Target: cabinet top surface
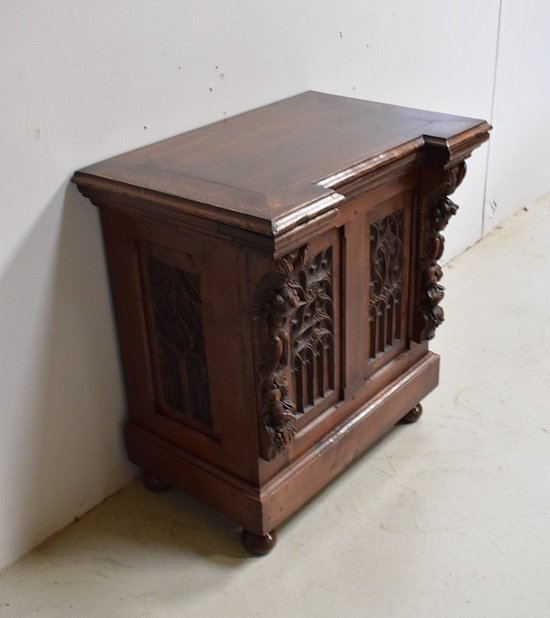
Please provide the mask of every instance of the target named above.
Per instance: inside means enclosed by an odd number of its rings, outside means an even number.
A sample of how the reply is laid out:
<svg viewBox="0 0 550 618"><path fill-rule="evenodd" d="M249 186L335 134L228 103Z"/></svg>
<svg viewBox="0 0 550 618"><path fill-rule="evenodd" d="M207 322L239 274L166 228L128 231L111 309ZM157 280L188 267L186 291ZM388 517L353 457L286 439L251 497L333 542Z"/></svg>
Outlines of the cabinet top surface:
<svg viewBox="0 0 550 618"><path fill-rule="evenodd" d="M337 186L369 173L423 148L427 141L448 154L466 144L484 141L490 126L482 120L429 112L310 91L109 159L81 170L72 178L81 189L89 188L117 195L134 196L154 206L161 196L174 209L247 229L270 236L275 236L331 208L342 199Z"/></svg>

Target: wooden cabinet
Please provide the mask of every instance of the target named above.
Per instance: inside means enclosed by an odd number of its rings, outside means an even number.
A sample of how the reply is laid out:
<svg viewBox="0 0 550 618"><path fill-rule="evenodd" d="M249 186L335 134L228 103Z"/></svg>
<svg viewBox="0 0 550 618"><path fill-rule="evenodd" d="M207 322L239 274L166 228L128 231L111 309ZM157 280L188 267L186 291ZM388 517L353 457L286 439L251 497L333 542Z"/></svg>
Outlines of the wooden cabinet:
<svg viewBox="0 0 550 618"><path fill-rule="evenodd" d="M75 173L74 183L100 210L126 384L129 417L125 435L130 460L143 468L145 485L158 490L168 485L183 489L244 525L243 544L254 553L266 553L274 543L274 529L352 462L396 422L417 420L420 400L437 385L439 357L428 351L428 341L443 318L440 259L444 242L441 232L458 207L448 197L465 176L465 158L489 136L487 122L309 92L110 159Z"/></svg>

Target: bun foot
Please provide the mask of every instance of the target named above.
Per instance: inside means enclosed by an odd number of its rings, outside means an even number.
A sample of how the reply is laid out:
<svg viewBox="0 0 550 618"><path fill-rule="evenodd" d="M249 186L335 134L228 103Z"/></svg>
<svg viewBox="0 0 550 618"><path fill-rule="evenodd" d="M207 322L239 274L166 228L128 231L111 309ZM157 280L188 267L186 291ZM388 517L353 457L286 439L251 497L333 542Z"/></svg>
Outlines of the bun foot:
<svg viewBox="0 0 550 618"><path fill-rule="evenodd" d="M146 471L144 471L142 475L142 483L149 491L153 492L158 493L166 491L170 489L170 485L159 479L152 474Z"/></svg>
<svg viewBox="0 0 550 618"><path fill-rule="evenodd" d="M241 535L241 542L245 549L252 555L260 556L268 554L276 544L276 532L274 530L269 533L264 535L253 533L243 528Z"/></svg>
<svg viewBox="0 0 550 618"><path fill-rule="evenodd" d="M417 421L421 415L423 410L421 404L419 403L410 410L397 424L409 424L413 423Z"/></svg>

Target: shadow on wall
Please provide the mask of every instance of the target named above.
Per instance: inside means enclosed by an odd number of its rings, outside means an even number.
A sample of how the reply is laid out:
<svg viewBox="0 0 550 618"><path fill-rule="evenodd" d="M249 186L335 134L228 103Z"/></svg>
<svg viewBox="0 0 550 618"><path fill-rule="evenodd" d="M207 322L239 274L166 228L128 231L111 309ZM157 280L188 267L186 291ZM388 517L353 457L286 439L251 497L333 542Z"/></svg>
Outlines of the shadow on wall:
<svg viewBox="0 0 550 618"><path fill-rule="evenodd" d="M0 507L0 568L115 491L136 473L126 460L122 439L125 406L97 210L70 184L64 184L51 199L0 278L0 326L2 330L2 353L10 359L2 380L4 437L0 438L1 458L0 486L5 505Z"/></svg>

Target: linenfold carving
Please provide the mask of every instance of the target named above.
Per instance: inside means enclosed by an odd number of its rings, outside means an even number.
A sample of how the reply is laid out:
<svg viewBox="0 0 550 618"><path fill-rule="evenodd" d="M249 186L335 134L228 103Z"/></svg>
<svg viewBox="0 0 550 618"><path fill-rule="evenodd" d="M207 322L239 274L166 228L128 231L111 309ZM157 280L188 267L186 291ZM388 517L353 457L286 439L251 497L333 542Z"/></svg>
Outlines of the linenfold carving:
<svg viewBox="0 0 550 618"><path fill-rule="evenodd" d="M444 287L439 283L443 275L442 270L437 261L443 255L445 239L441 233L447 225L450 219L458 211L458 205L451 200L448 196L453 193L462 181L466 172L466 165L464 161L446 171L443 179L437 187L426 195L421 203L420 222L421 229L420 236L420 265L421 269L419 303L420 324L416 329L416 341L433 339L436 329L444 319L444 312L440 304L444 296Z"/></svg>
<svg viewBox="0 0 550 618"><path fill-rule="evenodd" d="M333 358L332 257L330 248L307 260L307 246L277 261L276 270L265 277L257 287L253 301L253 315L255 339L255 349L261 387L261 414L263 427L261 449L263 459L271 460L289 444L296 432L296 415L304 410L304 402L300 401L296 404L290 397L289 375L291 371L296 382L311 384L302 378L302 371L316 371L315 392L304 393L295 388L296 394L305 401L321 395L333 384Z"/></svg>

